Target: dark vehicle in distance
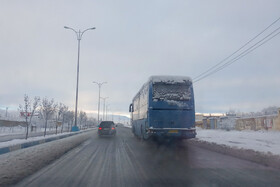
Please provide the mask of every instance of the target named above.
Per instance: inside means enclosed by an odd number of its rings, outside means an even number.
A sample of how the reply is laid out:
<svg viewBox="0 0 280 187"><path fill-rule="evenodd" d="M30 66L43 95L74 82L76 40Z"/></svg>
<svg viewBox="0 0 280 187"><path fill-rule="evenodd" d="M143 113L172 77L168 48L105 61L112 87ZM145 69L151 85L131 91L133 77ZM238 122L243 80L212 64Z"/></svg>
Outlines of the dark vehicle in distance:
<svg viewBox="0 0 280 187"><path fill-rule="evenodd" d="M98 129L98 134L99 136L104 135L111 135L115 136L116 134L116 127L113 121L102 121L99 126Z"/></svg>

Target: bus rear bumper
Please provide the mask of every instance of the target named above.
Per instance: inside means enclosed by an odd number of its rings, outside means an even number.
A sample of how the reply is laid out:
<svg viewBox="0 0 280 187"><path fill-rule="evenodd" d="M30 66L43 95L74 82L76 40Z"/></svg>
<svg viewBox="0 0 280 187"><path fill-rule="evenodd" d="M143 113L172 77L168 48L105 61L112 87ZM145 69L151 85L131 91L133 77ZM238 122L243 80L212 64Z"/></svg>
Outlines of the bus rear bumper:
<svg viewBox="0 0 280 187"><path fill-rule="evenodd" d="M196 134L196 132L195 128L149 128L148 130L148 134L152 135L150 136L165 137L171 137L185 139L195 138Z"/></svg>

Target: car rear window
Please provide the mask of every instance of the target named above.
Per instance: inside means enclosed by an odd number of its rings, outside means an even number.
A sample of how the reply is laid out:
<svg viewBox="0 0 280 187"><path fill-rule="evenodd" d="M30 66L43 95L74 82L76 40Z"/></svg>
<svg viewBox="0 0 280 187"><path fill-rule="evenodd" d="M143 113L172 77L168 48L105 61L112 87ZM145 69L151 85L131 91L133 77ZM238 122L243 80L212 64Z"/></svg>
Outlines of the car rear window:
<svg viewBox="0 0 280 187"><path fill-rule="evenodd" d="M114 123L112 122L101 122L100 127L110 127L114 125Z"/></svg>

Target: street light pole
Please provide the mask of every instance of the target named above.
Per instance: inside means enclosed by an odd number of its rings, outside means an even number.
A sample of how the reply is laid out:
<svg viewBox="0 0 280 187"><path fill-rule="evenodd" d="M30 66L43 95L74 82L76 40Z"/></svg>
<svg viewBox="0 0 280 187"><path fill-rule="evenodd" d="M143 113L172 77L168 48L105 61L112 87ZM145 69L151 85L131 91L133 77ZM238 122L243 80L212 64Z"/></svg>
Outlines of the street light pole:
<svg viewBox="0 0 280 187"><path fill-rule="evenodd" d="M95 28L96 27L89 28L81 32L80 30L78 31L77 31L70 27L64 26L65 29L69 29L75 32L76 36L77 36L78 44L78 52L77 69L77 75L76 90L76 94L75 111L75 116L74 129L71 130L77 131L79 130L77 126L77 115L78 99L78 93L79 77L79 66L80 50L80 42L84 33L89 30L94 30Z"/></svg>
<svg viewBox="0 0 280 187"><path fill-rule="evenodd" d="M8 108L7 106L6 109L6 117L7 119Z"/></svg>
<svg viewBox="0 0 280 187"><path fill-rule="evenodd" d="M99 83L97 82L92 82L98 85L99 89L98 103L98 126L99 124L99 119L100 105L100 93L101 87L102 85L108 83L106 82Z"/></svg>
<svg viewBox="0 0 280 187"><path fill-rule="evenodd" d="M106 120L107 122L108 111L108 107L111 105L107 104L106 107Z"/></svg>
<svg viewBox="0 0 280 187"><path fill-rule="evenodd" d="M105 113L105 103L106 99L110 98L108 97L101 97L99 98L103 99L103 119L104 121Z"/></svg>

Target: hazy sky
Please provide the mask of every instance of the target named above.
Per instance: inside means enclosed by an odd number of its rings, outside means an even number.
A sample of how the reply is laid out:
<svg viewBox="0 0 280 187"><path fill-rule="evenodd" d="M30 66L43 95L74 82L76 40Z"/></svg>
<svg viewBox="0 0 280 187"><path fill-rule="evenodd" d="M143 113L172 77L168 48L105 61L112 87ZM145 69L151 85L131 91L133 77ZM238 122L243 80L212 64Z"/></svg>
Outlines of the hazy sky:
<svg viewBox="0 0 280 187"><path fill-rule="evenodd" d="M239 0L225 1L149 0L134 1L128 0L33 0L22 1L18 0L1 0L0 7L0 64L0 108L8 107L17 109L19 103L23 103L23 94L52 98L74 108L75 100L77 53L77 41L74 32L62 28L66 26L83 30L94 26L97 30L87 31L84 35L81 42L80 70L79 109L86 111L97 111L98 86L91 82L109 82L101 88L101 96L109 97L108 102L110 111L128 114L128 107L133 97L150 75L183 75L193 77L197 76L229 55L274 21L280 16L280 0ZM242 112L257 111L268 106L280 106L280 35L247 56L221 71L194 84L196 112L225 112L231 109ZM280 20L273 28L280 27Z"/></svg>

